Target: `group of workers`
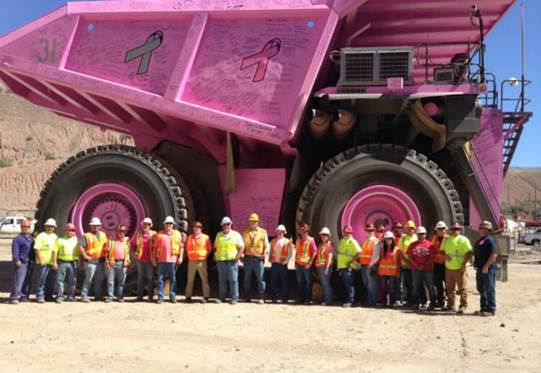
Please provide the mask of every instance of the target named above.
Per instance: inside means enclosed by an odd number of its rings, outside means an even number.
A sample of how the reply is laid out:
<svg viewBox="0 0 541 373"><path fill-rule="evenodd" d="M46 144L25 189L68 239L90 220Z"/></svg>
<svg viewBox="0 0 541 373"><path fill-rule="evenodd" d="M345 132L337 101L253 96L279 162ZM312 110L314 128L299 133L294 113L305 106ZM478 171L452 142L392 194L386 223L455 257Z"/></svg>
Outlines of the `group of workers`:
<svg viewBox="0 0 541 373"><path fill-rule="evenodd" d="M477 314L485 316L495 315L496 246L490 222L484 221L479 226L479 238L473 248L468 238L461 234L463 227L456 221L448 227L442 220L436 224L432 238L428 239L426 229L410 220L404 224L395 223L391 230L386 231L383 225L366 224L366 236L360 245L353 235L353 228L347 225L342 228L342 235L335 248L329 228L324 227L319 231L318 240L311 236L309 224L302 224L296 240L288 238L285 226L279 224L271 241L266 230L259 226L259 216L254 213L249 216L249 227L240 233L232 229L233 223L229 217L223 217L220 230L213 243L200 222L194 222L192 233L187 237L175 228L175 220L170 215L163 220L164 229L158 232L152 230L152 220L146 217L141 223L141 229L130 239L126 236L127 227L119 225L113 238L103 233L100 219L95 217L89 221L90 230L78 239L75 226L69 222L64 228L64 236L59 238L54 232L57 227L55 219L45 220L44 231L33 238L28 220L21 223L21 234L14 239L12 245L14 272L10 302L14 304L29 300L33 261L38 266L36 297L38 304L52 299L59 303L75 300L78 267L84 267L84 279L81 290L81 302L89 303L89 289L93 286L94 300L102 300L103 278L107 277L107 292L104 302L123 301L127 269L134 261L137 267L137 301L143 301L146 292L148 302L154 302L153 273L157 266L157 304L165 302L166 279L169 279L169 301L176 303L176 284L177 268L187 259L187 283L185 291L186 302L191 302L196 272L202 281L203 303L209 301L210 293L207 265L209 254L216 261L219 281L219 295L215 303L225 302L228 295L232 305L239 301L239 263L243 264L244 301L251 302L251 286L254 275L257 283L257 303L264 303L266 288L264 277L265 260L271 263L269 296L273 303L288 303L288 263L294 257L299 303L312 304L313 271L323 290L323 305L333 305L332 278L339 277L345 296L344 307L360 304L369 308L378 304L390 307L401 305L418 309L432 310L437 308L462 315L468 306L466 284L466 265L473 255L481 307ZM458 310L454 307L457 292L460 298ZM53 295L56 282L56 300ZM69 286L64 292L64 282Z"/></svg>

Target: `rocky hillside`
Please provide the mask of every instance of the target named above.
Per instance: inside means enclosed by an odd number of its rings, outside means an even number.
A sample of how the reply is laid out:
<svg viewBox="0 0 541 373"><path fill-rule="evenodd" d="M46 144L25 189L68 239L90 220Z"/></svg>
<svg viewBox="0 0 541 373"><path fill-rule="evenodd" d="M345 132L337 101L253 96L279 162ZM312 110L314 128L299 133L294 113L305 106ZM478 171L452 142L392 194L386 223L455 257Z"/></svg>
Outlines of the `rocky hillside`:
<svg viewBox="0 0 541 373"><path fill-rule="evenodd" d="M541 168L511 168L505 180L504 189L504 193L502 197L502 204L507 211L510 207L514 208L515 204L519 207L519 215L524 219L528 220L533 218L533 211L537 211L539 215L541 212ZM534 206L537 197L537 210ZM541 219L538 215L537 219Z"/></svg>
<svg viewBox="0 0 541 373"><path fill-rule="evenodd" d="M132 140L129 136L109 131L103 132L97 128L72 120L60 117L34 105L0 87L0 214L23 213L27 215L32 215L40 190L49 176L57 166L71 155L79 151L96 145L107 144L131 144Z"/></svg>

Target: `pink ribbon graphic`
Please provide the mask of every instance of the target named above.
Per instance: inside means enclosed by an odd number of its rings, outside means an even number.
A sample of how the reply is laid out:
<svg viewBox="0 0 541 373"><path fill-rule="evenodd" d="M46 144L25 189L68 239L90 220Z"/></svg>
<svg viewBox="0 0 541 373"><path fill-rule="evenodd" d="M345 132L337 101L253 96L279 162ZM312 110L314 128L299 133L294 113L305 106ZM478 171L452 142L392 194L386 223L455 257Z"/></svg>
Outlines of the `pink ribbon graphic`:
<svg viewBox="0 0 541 373"><path fill-rule="evenodd" d="M264 80L266 72L267 67L270 59L279 53L281 46L281 42L279 38L274 38L265 44L262 50L257 53L244 58L243 59L239 70L243 70L256 64L258 65L254 76L252 82L258 82Z"/></svg>

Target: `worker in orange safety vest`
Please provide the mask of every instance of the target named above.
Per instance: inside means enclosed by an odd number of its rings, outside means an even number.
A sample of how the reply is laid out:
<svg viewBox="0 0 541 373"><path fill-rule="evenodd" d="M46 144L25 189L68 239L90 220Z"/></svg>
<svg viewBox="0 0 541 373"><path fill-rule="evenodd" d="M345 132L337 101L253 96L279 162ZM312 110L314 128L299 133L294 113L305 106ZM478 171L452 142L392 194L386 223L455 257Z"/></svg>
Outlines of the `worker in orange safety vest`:
<svg viewBox="0 0 541 373"><path fill-rule="evenodd" d="M203 297L202 303L208 302L210 294L210 289L208 280L207 263L207 259L212 249L212 245L210 237L202 232L203 225L200 221L196 221L193 227L193 233L188 236L185 245L188 261L188 266L187 283L185 291L186 302L191 303L195 276L197 271L200 277L202 285Z"/></svg>
<svg viewBox="0 0 541 373"><path fill-rule="evenodd" d="M376 298L377 274L373 269L379 260L380 240L376 237L374 224L370 224L366 224L365 229L367 236L361 247L362 249L358 260L361 265L361 276L365 292L363 302L364 306L376 306Z"/></svg>
<svg viewBox="0 0 541 373"><path fill-rule="evenodd" d="M288 272L287 274L288 264L293 251L293 244L292 240L285 237L287 233L285 226L280 224L276 229L276 237L271 241L270 246L269 262L271 263L271 299L273 303L277 303L278 291L278 282L280 282L280 294L282 303L287 304L288 300Z"/></svg>
<svg viewBox="0 0 541 373"><path fill-rule="evenodd" d="M378 277L382 291L384 306L393 307L396 301L396 291L395 282L399 280L400 258L400 251L395 243L396 239L394 233L390 231L384 233L378 268Z"/></svg>
<svg viewBox="0 0 541 373"><path fill-rule="evenodd" d="M107 257L106 265L108 270L107 275L107 297L104 301L109 304L114 298L115 280L116 278L116 300L122 304L124 301L124 289L127 270L131 263L130 258L130 247L128 239L126 236L127 228L123 225L119 225L117 228L117 232L115 238L108 240L104 247Z"/></svg>
<svg viewBox="0 0 541 373"><path fill-rule="evenodd" d="M89 222L90 232L85 233L81 241L79 252L82 258L85 272L85 276L81 292L81 300L85 303L89 302L88 294L90 286L94 284L94 294L95 300L101 300L102 284L106 270L105 265L105 254L104 247L107 240L106 234L101 231L101 220L94 216Z"/></svg>

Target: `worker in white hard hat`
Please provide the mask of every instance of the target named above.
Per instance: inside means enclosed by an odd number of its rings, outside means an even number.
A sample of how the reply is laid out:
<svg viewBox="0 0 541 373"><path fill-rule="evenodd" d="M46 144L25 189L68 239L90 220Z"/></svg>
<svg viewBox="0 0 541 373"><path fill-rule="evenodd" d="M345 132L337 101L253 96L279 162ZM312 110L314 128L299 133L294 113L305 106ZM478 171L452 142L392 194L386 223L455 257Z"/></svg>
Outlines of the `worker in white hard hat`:
<svg viewBox="0 0 541 373"><path fill-rule="evenodd" d="M149 303L153 301L153 267L157 265L152 255L151 248L151 242L154 238L156 231L152 230L153 223L150 217L145 217L141 223L140 229L133 237L130 242L131 250L136 261L138 282L137 280L137 301L143 301L145 290L147 294Z"/></svg>
<svg viewBox="0 0 541 373"><path fill-rule="evenodd" d="M474 246L474 266L476 270L476 281L477 289L480 295L480 310L475 313L481 316L494 316L496 311L496 270L497 248L496 242L491 235L492 229L492 223L488 221L482 221L479 226L479 233L480 237Z"/></svg>
<svg viewBox="0 0 541 373"><path fill-rule="evenodd" d="M89 303L89 288L93 285L95 300L101 300L102 296L102 285L105 277L106 269L105 257L106 253L104 247L107 241L107 237L105 233L101 231L101 220L97 217L92 217L89 223L90 231L85 233L80 242L80 252L85 272L85 276L81 291L81 301L85 303Z"/></svg>
<svg viewBox="0 0 541 373"><path fill-rule="evenodd" d="M280 224L275 230L275 238L271 240L270 247L269 261L271 264L271 299L273 303L277 303L278 295L280 295L281 301L283 304L287 304L288 300L288 276L287 271L289 262L293 252L293 243L291 239L284 237L287 233L285 226ZM280 282L280 288L278 285Z"/></svg>
<svg viewBox="0 0 541 373"><path fill-rule="evenodd" d="M260 305L264 303L265 284L264 277L264 267L265 259L270 247L267 231L260 226L260 220L258 214L252 213L248 219L249 227L242 232L244 244L244 255L243 259L244 275L243 283L244 299L248 304L251 300L251 287L252 273L255 275L258 286L258 297L257 301Z"/></svg>
<svg viewBox="0 0 541 373"><path fill-rule="evenodd" d="M164 229L156 234L152 242L153 257L158 266L158 297L157 304L163 304L165 296L165 284L166 278L169 278L169 299L171 303L177 303L176 294L176 273L178 266L182 265L184 252L184 246L183 237L180 231L175 228L175 219L171 216L167 216L164 220Z"/></svg>
<svg viewBox="0 0 541 373"><path fill-rule="evenodd" d="M405 307L412 307L414 302L413 295L413 285L412 274L407 255L407 251L410 245L417 240L417 236L415 235L416 225L413 220L408 220L405 224L405 233L400 238L397 245L401 251L401 268L400 272L401 280L401 291L400 298L405 301Z"/></svg>
<svg viewBox="0 0 541 373"><path fill-rule="evenodd" d="M436 303L434 307L443 308L444 306L446 296L445 279L445 256L441 249L443 242L447 236L447 224L443 221L438 221L435 227L435 233L432 238L432 242L435 247L436 253L434 259L434 284L436 295Z"/></svg>
<svg viewBox="0 0 541 373"><path fill-rule="evenodd" d="M393 307L395 303L397 292L396 294L395 283L400 279L400 257L401 253L397 245L398 240L392 231L386 231L383 236L383 240L381 243L380 259L378 267L378 277L382 293L383 305L389 307Z"/></svg>
<svg viewBox="0 0 541 373"><path fill-rule="evenodd" d="M407 252L409 263L409 267L412 271L413 285L413 296L414 302L412 307L416 309L425 307L424 298L421 293L424 292L425 287L429 291L430 303L427 310L433 310L435 306L435 293L433 281L433 267L434 257L436 252L435 247L431 241L427 239L427 232L425 227L419 226L416 231L418 240L409 245Z"/></svg>
<svg viewBox="0 0 541 373"><path fill-rule="evenodd" d="M328 227L323 227L319 233L320 238L320 242L317 249L316 257L314 262L318 274L318 278L324 290L324 300L322 305L327 306L331 306L333 297L332 292L331 280L334 258L334 248L331 239L331 233Z"/></svg>
<svg viewBox="0 0 541 373"><path fill-rule="evenodd" d="M218 303L225 302L228 288L228 284L230 289L231 303L233 305L237 304L239 296L238 277L239 261L243 254L244 248L244 242L239 232L235 231L231 228L233 223L231 219L226 216L221 221L222 230L217 235L214 244L215 252L214 256L217 263L219 278L219 296Z"/></svg>
<svg viewBox="0 0 541 373"><path fill-rule="evenodd" d="M49 301L53 300L53 289L56 278L55 273L57 268L54 264L54 253L56 249L56 244L57 236L54 232L57 225L55 219L49 218L43 223L44 231L37 235L34 242L34 248L36 260L38 267L38 277L36 293L37 303L44 303L46 299Z"/></svg>

